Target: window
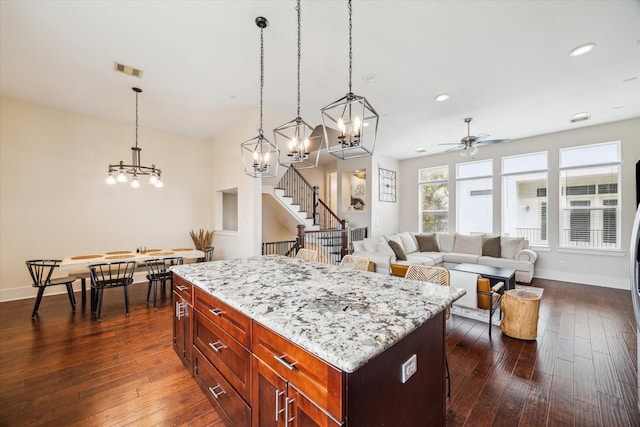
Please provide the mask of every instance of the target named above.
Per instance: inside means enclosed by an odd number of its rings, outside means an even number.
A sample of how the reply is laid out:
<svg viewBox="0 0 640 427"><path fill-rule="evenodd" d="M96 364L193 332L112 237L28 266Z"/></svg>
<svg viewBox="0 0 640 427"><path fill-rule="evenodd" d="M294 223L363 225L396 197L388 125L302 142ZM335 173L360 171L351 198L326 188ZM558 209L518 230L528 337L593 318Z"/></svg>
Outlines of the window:
<svg viewBox="0 0 640 427"><path fill-rule="evenodd" d="M492 172L493 164L492 160L478 162L462 163L457 165L456 184L456 192L457 196L456 201L456 231L467 234L473 234L492 233L493 225L493 193Z"/></svg>
<svg viewBox="0 0 640 427"><path fill-rule="evenodd" d="M621 173L620 142L609 143L583 146L560 150L560 246L593 249L620 249L620 194L618 193Z"/></svg>
<svg viewBox="0 0 640 427"><path fill-rule="evenodd" d="M502 231L503 235L525 237L531 245L547 246L547 214L548 152L543 152L517 156L505 157L502 160Z"/></svg>
<svg viewBox="0 0 640 427"><path fill-rule="evenodd" d="M419 198L420 206L419 210L420 220L420 232L448 232L449 195L448 182L448 166L441 167L427 168L419 170Z"/></svg>

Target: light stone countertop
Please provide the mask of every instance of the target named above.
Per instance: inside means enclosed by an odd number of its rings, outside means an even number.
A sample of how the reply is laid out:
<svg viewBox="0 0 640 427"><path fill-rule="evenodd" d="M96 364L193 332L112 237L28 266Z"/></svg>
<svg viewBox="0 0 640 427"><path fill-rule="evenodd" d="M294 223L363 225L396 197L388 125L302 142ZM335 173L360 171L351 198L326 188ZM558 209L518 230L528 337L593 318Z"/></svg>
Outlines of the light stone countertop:
<svg viewBox="0 0 640 427"><path fill-rule="evenodd" d="M190 264L171 267L173 272L340 370L350 373L355 371L464 295L465 290L416 281L370 272L346 269L341 267L274 255Z"/></svg>

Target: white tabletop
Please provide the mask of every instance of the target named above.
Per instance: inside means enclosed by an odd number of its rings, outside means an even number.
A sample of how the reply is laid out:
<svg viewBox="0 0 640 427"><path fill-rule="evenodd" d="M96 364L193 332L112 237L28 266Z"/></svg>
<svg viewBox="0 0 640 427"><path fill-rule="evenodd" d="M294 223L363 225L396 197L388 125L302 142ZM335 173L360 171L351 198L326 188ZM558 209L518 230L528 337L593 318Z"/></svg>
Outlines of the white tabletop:
<svg viewBox="0 0 640 427"><path fill-rule="evenodd" d="M63 259L59 266L60 270L74 270L87 268L89 265L108 262L113 262L132 261L141 262L151 259L158 258L181 257L187 259L203 258L205 255L203 251L189 248L175 248L173 249L161 249L144 253L121 251L68 256Z"/></svg>

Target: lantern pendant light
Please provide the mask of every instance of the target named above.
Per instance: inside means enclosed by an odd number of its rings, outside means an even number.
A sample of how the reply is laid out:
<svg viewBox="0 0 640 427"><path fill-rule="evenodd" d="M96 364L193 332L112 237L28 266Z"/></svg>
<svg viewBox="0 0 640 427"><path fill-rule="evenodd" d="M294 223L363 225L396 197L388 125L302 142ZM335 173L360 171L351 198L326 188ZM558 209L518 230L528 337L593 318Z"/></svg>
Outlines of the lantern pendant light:
<svg viewBox="0 0 640 427"><path fill-rule="evenodd" d="M273 177L277 176L279 153L278 147L266 139L263 134L263 97L264 75L264 46L263 31L268 25L268 20L263 17L257 17L255 20L256 25L260 28L260 116L259 135L241 144L241 149L244 168L246 174L255 178L269 177Z"/></svg>
<svg viewBox="0 0 640 427"><path fill-rule="evenodd" d="M348 2L349 16L349 92L342 98L328 105L321 109L322 119L327 150L331 154L341 159L347 159L372 155L374 150L379 116L375 110L364 97L356 95L352 92L352 7L351 0Z"/></svg>
<svg viewBox="0 0 640 427"><path fill-rule="evenodd" d="M296 8L298 21L297 22L298 47L297 54L297 114L296 118L274 129L274 138L277 146L284 145L279 142L284 141L288 148L288 153L280 161L281 165L298 169L309 169L317 167L320 150L323 145L323 135L311 126L300 117L300 104L301 94L300 74L301 52L301 13L300 0L297 0Z"/></svg>

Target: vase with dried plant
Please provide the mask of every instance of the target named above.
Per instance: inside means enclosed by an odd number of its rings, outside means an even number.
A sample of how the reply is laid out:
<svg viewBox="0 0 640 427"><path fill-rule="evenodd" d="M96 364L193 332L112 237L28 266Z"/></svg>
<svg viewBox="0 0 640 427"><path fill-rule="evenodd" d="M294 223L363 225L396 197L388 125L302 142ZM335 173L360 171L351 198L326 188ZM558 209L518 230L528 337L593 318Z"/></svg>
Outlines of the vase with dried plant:
<svg viewBox="0 0 640 427"><path fill-rule="evenodd" d="M198 232L190 231L190 235L195 245L196 249L201 250L211 247L214 231L205 230L201 228Z"/></svg>

